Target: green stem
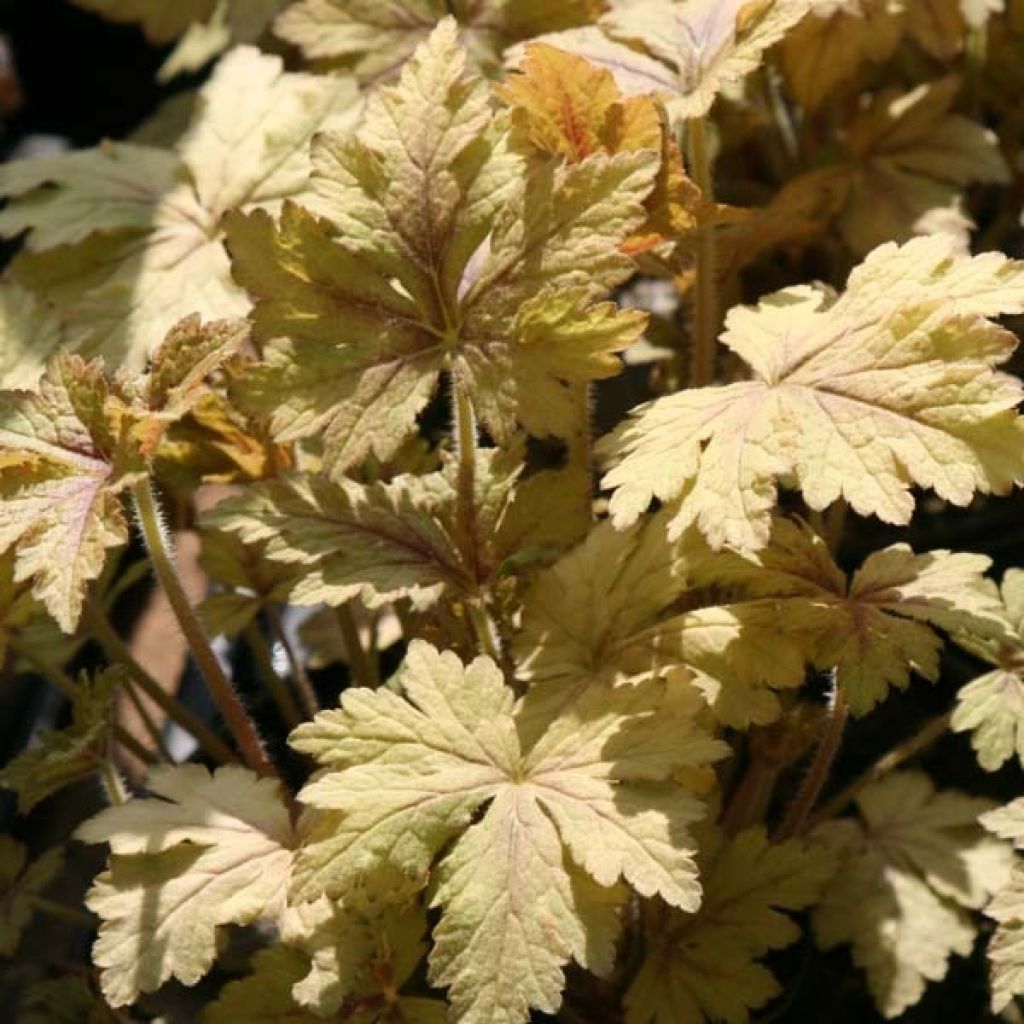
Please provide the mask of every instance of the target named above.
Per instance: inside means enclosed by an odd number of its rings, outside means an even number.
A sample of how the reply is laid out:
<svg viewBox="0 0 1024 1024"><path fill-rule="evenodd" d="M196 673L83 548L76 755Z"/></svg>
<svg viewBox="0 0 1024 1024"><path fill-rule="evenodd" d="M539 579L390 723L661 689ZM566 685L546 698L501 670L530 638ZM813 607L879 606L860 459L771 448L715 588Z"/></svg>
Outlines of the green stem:
<svg viewBox="0 0 1024 1024"><path fill-rule="evenodd" d="M467 614L481 652L491 658L497 665L502 666L503 662L501 647L498 631L487 611L481 603L473 599L467 599L465 603Z"/></svg>
<svg viewBox="0 0 1024 1024"><path fill-rule="evenodd" d="M267 755L255 726L222 668L211 646L210 641L185 592L174 566L171 541L166 532L150 479L146 477L132 486L131 493L135 504L139 525L157 577L166 595L212 697L228 728L238 745L246 764L254 771L265 776L276 776L277 772Z"/></svg>
<svg viewBox="0 0 1024 1024"><path fill-rule="evenodd" d="M78 697L79 689L74 680L60 668L51 663L20 638L12 636L9 640L9 647L14 654L23 660L36 672L51 683L72 704ZM114 725L112 731L114 739L122 746L146 764L154 764L159 759L119 725Z"/></svg>
<svg viewBox="0 0 1024 1024"><path fill-rule="evenodd" d="M42 896L33 895L29 897L29 901L35 909L50 916L66 921L80 927L91 929L95 927L95 920L91 915L77 909Z"/></svg>
<svg viewBox="0 0 1024 1024"><path fill-rule="evenodd" d="M260 673L282 718L289 727L294 728L301 724L302 718L290 690L273 665L273 659L266 641L256 622L251 622L247 627L244 634Z"/></svg>
<svg viewBox="0 0 1024 1024"><path fill-rule="evenodd" d="M345 647L353 683L359 687L375 687L379 685L379 670L375 659L371 659L362 644L357 623L350 604L346 603L335 609L335 614Z"/></svg>
<svg viewBox="0 0 1024 1024"><path fill-rule="evenodd" d="M123 666L140 690L174 722L193 737L204 753L216 762L223 763L237 761L236 755L197 715L189 710L164 689L156 679L137 661L128 647L114 629L104 613L94 604L86 602L86 613L90 630L99 643L109 661Z"/></svg>
<svg viewBox="0 0 1024 1024"><path fill-rule="evenodd" d="M837 815L865 788L888 773L914 757L946 734L950 727L951 711L930 719L920 730L886 753L823 805L812 819L812 826Z"/></svg>
<svg viewBox="0 0 1024 1024"><path fill-rule="evenodd" d="M266 609L267 617L276 639L282 646L289 664L292 677L297 687L308 719L314 717L320 710L319 702L306 670L287 633L280 612L276 606L268 605Z"/></svg>
<svg viewBox="0 0 1024 1024"><path fill-rule="evenodd" d="M125 804L129 798L124 783L110 757L106 756L102 760L100 766L100 773L106 795L112 806L119 806Z"/></svg>
<svg viewBox="0 0 1024 1024"><path fill-rule="evenodd" d="M843 733L848 715L848 708L843 690L838 684L835 671L833 672L831 709L823 734L809 770L789 807L778 832L779 840L790 838L802 832L828 778L841 745Z"/></svg>
<svg viewBox="0 0 1024 1024"><path fill-rule="evenodd" d="M715 376L716 348L718 328L718 310L715 225L715 199L706 119L696 118L687 123L687 152L690 171L702 194L696 252L696 278L694 290L692 386L705 387L713 383Z"/></svg>

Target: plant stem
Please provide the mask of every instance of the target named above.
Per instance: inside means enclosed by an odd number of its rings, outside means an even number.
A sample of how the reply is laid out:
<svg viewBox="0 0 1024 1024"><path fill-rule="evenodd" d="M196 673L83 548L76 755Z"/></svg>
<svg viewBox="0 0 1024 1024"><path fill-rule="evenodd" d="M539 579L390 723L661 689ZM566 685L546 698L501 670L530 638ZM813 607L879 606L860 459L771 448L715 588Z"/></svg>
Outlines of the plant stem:
<svg viewBox="0 0 1024 1024"><path fill-rule="evenodd" d="M812 824L816 824L835 816L847 806L863 789L921 752L948 732L952 712L947 712L931 719L917 732L886 753L822 806L812 819Z"/></svg>
<svg viewBox="0 0 1024 1024"><path fill-rule="evenodd" d="M275 669L268 645L257 623L252 621L245 629L244 635L266 685L284 722L291 728L297 727L302 721L301 715L288 686Z"/></svg>
<svg viewBox="0 0 1024 1024"><path fill-rule="evenodd" d="M42 896L32 895L29 899L35 909L50 916L55 917L81 927L91 929L95 927L95 920L91 915L77 909Z"/></svg>
<svg viewBox="0 0 1024 1024"><path fill-rule="evenodd" d="M458 463L457 482L459 517L468 542L472 547L471 553L475 562L476 548L475 482L477 435L475 416L468 393L457 381L453 380L455 435Z"/></svg>
<svg viewBox="0 0 1024 1024"><path fill-rule="evenodd" d="M134 485L131 490L141 531L158 580L162 586L216 706L237 743L247 765L260 775L276 776L277 772L267 755L256 728L217 659L204 629L193 609L174 567L171 542L166 532L150 479L146 477Z"/></svg>
<svg viewBox="0 0 1024 1024"><path fill-rule="evenodd" d="M716 347L718 328L718 305L716 272L715 199L707 132L707 121L703 118L696 118L687 123L687 150L689 169L702 194L697 241L696 279L694 291L692 387L705 387L713 383L715 377Z"/></svg>
<svg viewBox="0 0 1024 1024"><path fill-rule="evenodd" d="M591 390L589 384L580 384L573 387L573 399L577 409L578 432L570 439L568 447L567 468L574 470L580 474L583 484L581 496L582 508L588 518L593 519L593 454L591 404Z"/></svg>
<svg viewBox="0 0 1024 1024"><path fill-rule="evenodd" d="M282 646L289 664L292 677L301 697L307 717L312 718L321 710L316 694L305 668L288 635L280 612L276 606L269 604L266 608L267 617L276 639Z"/></svg>
<svg viewBox="0 0 1024 1024"><path fill-rule="evenodd" d="M60 668L49 662L20 638L12 636L9 640L10 650L32 667L38 674L49 681L68 701L73 703L78 697L79 689L74 680ZM118 743L146 764L154 764L158 759L154 753L146 748L136 739L119 725L114 725L112 732L113 736Z"/></svg>
<svg viewBox="0 0 1024 1024"><path fill-rule="evenodd" d="M123 688L133 708L161 758L167 761L173 761L173 757L166 745L161 731L149 710L140 697L133 680L129 679L125 684Z"/></svg>
<svg viewBox="0 0 1024 1024"><path fill-rule="evenodd" d="M375 659L371 658L363 647L357 623L350 604L346 603L335 609L336 620L342 635L352 679L357 687L375 687L379 685L379 670Z"/></svg>
<svg viewBox="0 0 1024 1024"><path fill-rule="evenodd" d="M144 694L154 703L173 721L192 736L206 755L220 763L237 761L237 756L197 715L185 707L163 688L134 657L129 649L100 609L87 601L86 608L90 629L111 662L122 665Z"/></svg>
<svg viewBox="0 0 1024 1024"><path fill-rule="evenodd" d="M117 806L125 804L128 800L128 796L124 783L110 757L103 757L100 767L100 773L106 795L111 805Z"/></svg>
<svg viewBox="0 0 1024 1024"><path fill-rule="evenodd" d="M466 599L465 606L468 617L479 646L482 653L488 656L499 666L503 666L503 661L500 641L497 629L482 603L472 599Z"/></svg>
<svg viewBox="0 0 1024 1024"><path fill-rule="evenodd" d="M778 832L778 839L787 839L802 832L824 786L840 748L848 711L845 695L837 682L835 670L832 672L832 692L830 713L818 747L809 770L788 809Z"/></svg>
<svg viewBox="0 0 1024 1024"><path fill-rule="evenodd" d="M720 819L721 828L728 836L733 836L761 819L771 799L772 794L780 773L779 765L762 756L754 755Z"/></svg>

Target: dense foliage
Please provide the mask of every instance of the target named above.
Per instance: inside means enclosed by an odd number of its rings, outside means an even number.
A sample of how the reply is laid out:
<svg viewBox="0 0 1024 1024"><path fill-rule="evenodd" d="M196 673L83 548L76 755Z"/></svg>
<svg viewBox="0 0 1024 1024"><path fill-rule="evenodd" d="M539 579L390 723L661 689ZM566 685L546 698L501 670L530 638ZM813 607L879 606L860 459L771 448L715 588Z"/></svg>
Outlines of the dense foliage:
<svg viewBox="0 0 1024 1024"><path fill-rule="evenodd" d="M1024 191L1024 5L1016 0L563 0L73 0L170 48L161 78L211 69L198 92L181 92L131 139L0 166L0 231L14 254L0 282L0 650L5 676L47 679L68 701L67 715L0 771L25 816L87 778L108 806L84 813L59 844L0 834L0 950L22 995L17 1021L205 1020L211 1024L522 1024L534 1020L678 1024L784 1019L803 981L799 950L843 948L881 1016L901 1017L962 958L984 948L992 1014L1010 1014L1024 984L1024 801L991 798L1018 787L1024 758L1024 572L952 542L913 548L898 533L928 519L982 517L1024 483L1024 397L1011 318L1024 314L1024 262L1015 260ZM111 611L151 571L217 713L206 717L143 667ZM923 678L950 695L859 773L834 771L846 736L880 719ZM36 914L60 915L96 932L89 963L27 974L17 951ZM955 788L910 762L952 730L983 773L1016 773L1005 788ZM52 895L86 843L108 857L78 908ZM184 531L198 531L208 591L197 603L174 556ZM167 722L194 740L183 753L167 747Z"/></svg>

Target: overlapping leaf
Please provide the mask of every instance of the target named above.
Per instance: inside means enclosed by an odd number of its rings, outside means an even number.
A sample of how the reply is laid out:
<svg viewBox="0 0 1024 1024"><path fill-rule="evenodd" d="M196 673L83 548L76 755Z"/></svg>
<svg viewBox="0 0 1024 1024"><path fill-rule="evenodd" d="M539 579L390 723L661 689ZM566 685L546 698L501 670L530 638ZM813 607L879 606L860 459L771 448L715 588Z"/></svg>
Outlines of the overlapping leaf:
<svg viewBox="0 0 1024 1024"><path fill-rule="evenodd" d="M803 636L808 658L822 669L833 669L854 715L865 714L886 696L890 687L906 689L912 671L930 680L938 679L942 642L936 628L954 635L967 629L987 638L1000 637L1006 629L994 586L983 575L991 561L984 556L938 550L917 556L907 545L894 545L871 554L849 578L836 566L824 542L805 527L782 519L776 520L769 545L755 556L724 554L699 564L693 574L697 581L741 588L748 596L774 599L786 629Z"/></svg>
<svg viewBox="0 0 1024 1024"><path fill-rule="evenodd" d="M424 940L427 927L426 913L412 892L403 902L400 881L389 891L349 891L343 904L323 897L314 903L298 906L287 913L282 936L284 943L302 950L311 960L308 972L293 985L293 996L299 1005L313 1009L321 1017L339 1013L355 1003L386 1018L389 1013L401 1020L435 1019L442 1023L446 1018L444 1004L434 1000L403 997L398 994L416 969L428 949Z"/></svg>
<svg viewBox="0 0 1024 1024"><path fill-rule="evenodd" d="M647 220L624 245L632 255L649 251L667 242L691 241L697 222L700 192L685 174L679 148L662 123L663 117L651 96L624 97L611 73L574 54L541 43L528 45L517 73L509 76L498 92L522 116L530 143L541 153L560 156L570 162L581 162L594 153L604 152L609 154L647 150L662 151L662 165L654 188L646 200Z"/></svg>
<svg viewBox="0 0 1024 1024"><path fill-rule="evenodd" d="M977 492L1005 493L1024 477L1024 425L1015 410L1023 395L1019 380L996 370L1012 354L1016 339L987 318L1024 310L1024 266L992 252L971 259L947 236L938 235L878 248L852 273L845 292L830 306L823 292L809 288L790 289L762 301L756 308L737 307L730 312L722 342L750 365L756 377L748 382L681 392L645 406L603 443L604 455L615 464L603 483L614 490L610 509L617 528L631 525L654 498L673 503L672 535L695 523L713 546L752 551L766 544L779 479L796 482L810 508L821 509L843 497L856 512L900 524L908 522L915 506L910 485L930 487L951 504L966 505Z"/></svg>
<svg viewBox="0 0 1024 1024"><path fill-rule="evenodd" d="M944 978L952 954L968 955L977 931L967 911L978 909L1007 882L1012 858L1007 845L985 834L977 819L991 804L954 791L936 792L928 777L918 772L905 772L890 775L861 792L857 799L859 820L845 819L818 827L813 837L835 850L841 863L813 917L819 942L826 948L849 942L855 963L866 972L869 989L882 1015L895 1018L921 999L927 984Z"/></svg>
<svg viewBox="0 0 1024 1024"><path fill-rule="evenodd" d="M972 732L971 741L982 767L989 771L995 771L1014 755L1024 764L1024 570L1012 569L1003 576L1001 595L1007 628L1002 636L973 636L968 632L956 638L970 651L996 667L992 670L960 688L951 724L955 732Z"/></svg>
<svg viewBox="0 0 1024 1024"><path fill-rule="evenodd" d="M1024 866L1018 857L1009 879L998 891L985 909L986 915L995 921L997 926L987 950L991 979L991 1004L994 1013L1002 1013L1013 1001L1015 997L1024 994ZM1006 806L984 814L981 819L985 828L1003 839L1011 841L1018 852L1024 849L1024 800L1017 799Z"/></svg>
<svg viewBox="0 0 1024 1024"><path fill-rule="evenodd" d="M0 234L11 236L28 230L25 255L15 263L15 278L54 302L69 343L90 353L103 353L115 363L138 371L172 325L191 313L220 318L243 314L249 307L244 294L232 281L220 229L221 216L231 207L273 207L286 197L303 195L308 186L310 137L321 129L348 122L357 97L351 80L284 73L281 60L242 46L227 56L203 91L190 128L175 152L121 143L57 157L11 163L0 169L0 194L15 198L0 215Z"/></svg>
<svg viewBox="0 0 1024 1024"><path fill-rule="evenodd" d="M47 358L54 353L61 341L60 321L51 308L26 289L13 283L3 282L0 286L0 389L30 388L36 385L43 372Z"/></svg>
<svg viewBox="0 0 1024 1024"><path fill-rule="evenodd" d="M839 227L850 247L860 255L887 241L904 241L914 235L927 233L939 215L944 214L964 242L971 223L957 210L963 188L974 183L1006 184L1011 176L994 134L978 123L950 110L960 86L956 78L947 78L920 86L907 93L892 88L874 96L870 104L848 125L843 139L850 161L831 173L808 177L806 187L838 191Z"/></svg>
<svg viewBox="0 0 1024 1024"><path fill-rule="evenodd" d="M759 66L765 51L785 36L819 0L617 0L599 24L542 37L543 41L584 57L595 65L609 69L626 95L651 94L661 96L674 120L706 115L722 89L741 80Z"/></svg>
<svg viewBox="0 0 1024 1024"><path fill-rule="evenodd" d="M41 895L63 869L64 859L62 851L56 847L29 862L27 849L9 836L0 834L0 957L9 957L16 951L24 931L35 913L34 898Z"/></svg>
<svg viewBox="0 0 1024 1024"><path fill-rule="evenodd" d="M125 677L120 669L109 669L91 680L83 673L72 707L72 721L65 729L43 731L32 745L0 770L0 785L17 793L19 813L25 814L40 802L70 783L94 774L109 756L108 745L112 723L114 695Z"/></svg>
<svg viewBox="0 0 1024 1024"><path fill-rule="evenodd" d="M457 462L450 458L440 472L424 475L401 474L389 482L363 486L345 478L336 483L318 476L298 475L250 488L244 496L220 504L206 521L251 543L264 544L267 558L291 567L297 578L292 597L298 603L338 605L359 596L371 609L406 596L421 606L432 603L445 590L455 597L476 595L512 563L520 565L566 547L587 529L583 509L570 503L572 474L547 470L520 482L523 466L520 453L481 449L477 454L471 522L466 523L460 503ZM545 510L564 499L565 514L550 517Z"/></svg>
<svg viewBox="0 0 1024 1024"><path fill-rule="evenodd" d="M772 846L761 828L753 828L728 841L719 840L701 856L709 866L705 873L705 895L700 909L693 915L650 908L647 955L625 998L626 1024L703 1024L707 1021L741 1024L750 1020L750 1011L759 1008L781 992L771 972L758 961L766 952L790 945L801 933L796 925L783 911L799 911L815 903L836 866L823 850L794 839Z"/></svg>
<svg viewBox="0 0 1024 1024"><path fill-rule="evenodd" d="M283 39L299 47L307 59L341 61L366 83L392 77L441 20L448 16L456 17L464 46L483 67L493 67L499 62L502 51L513 42L586 23L602 6L595 0L564 0L556 5L537 0L394 0L386 5L373 0L300 0L286 9L276 22L275 31Z"/></svg>
<svg viewBox="0 0 1024 1024"><path fill-rule="evenodd" d="M132 466L132 446L127 444L119 424L110 420L109 405L120 402L120 395L112 394L99 364L83 362L79 357L60 355L52 360L37 392L0 392L0 550L15 549L15 581L33 579L33 592L66 633L74 631L87 587L101 572L109 550L126 542L128 533L118 494Z"/></svg>
<svg viewBox="0 0 1024 1024"><path fill-rule="evenodd" d="M327 712L294 733L292 743L328 769L304 790L301 799L329 813L298 857L293 891L297 898L315 899L321 892L341 893L364 875L387 866L414 880L424 879L440 849L455 841L438 868L433 900L443 908L429 962L432 982L448 988L456 1020L495 1024L527 1021L531 1007L552 1013L560 1003L564 966L571 957L599 972L609 969L616 922L605 888L623 879L644 895L659 895L673 905L695 910L701 896L687 826L702 815L701 803L672 779L676 768L706 764L722 754L722 746L693 729L691 701L677 690L658 685L592 691L565 714L554 716L533 743L524 747L517 732L518 711L497 667L484 657L465 668L457 658L418 641L412 645L399 680L401 692L348 690L338 711Z"/></svg>
<svg viewBox="0 0 1024 1024"><path fill-rule="evenodd" d="M87 363L77 355L60 354L51 358L37 391L0 391L0 552L14 548L14 581L33 580L33 592L65 632L74 632L88 585L100 575L109 551L127 541L127 529L119 494L140 476L168 424L184 415L204 392L205 377L236 350L246 333L238 323L201 324L197 316L179 323L156 353L149 376L134 380L123 374L108 379L99 360Z"/></svg>
<svg viewBox="0 0 1024 1024"><path fill-rule="evenodd" d="M781 709L773 690L801 685L805 676L805 639L801 633L787 630L790 620L777 599L737 594L734 600L694 588L689 577L695 561L686 550L669 544L661 518L620 533L607 522L597 527L582 544L549 569L540 573L526 594L517 654L522 677L568 706L585 688L605 682L650 679L666 674L692 676L720 720L737 728L774 721Z"/></svg>
<svg viewBox="0 0 1024 1024"><path fill-rule="evenodd" d="M600 301L631 273L632 263L618 248L644 219L643 202L654 185L660 153L645 150L614 155L596 154L576 165L548 164L527 176L525 159L512 151L508 114L492 112L486 83L466 71L466 56L457 43L455 23L447 19L404 67L400 84L375 93L357 135L324 134L313 144L315 209L329 220L318 220L299 206L288 204L278 225L264 213L229 218L229 238L236 278L255 296L254 330L266 347L265 364L243 382L246 403L269 416L279 440L322 434L328 468L341 472L372 453L387 461L410 434L443 369L470 395L478 417L497 440L507 442L519 421L535 434L569 436L579 427L578 386L618 372L616 355L640 335L645 317Z"/></svg>
<svg viewBox="0 0 1024 1024"><path fill-rule="evenodd" d="M277 923L284 911L296 837L278 784L236 766L221 767L213 775L198 765L154 769L148 785L155 798L137 798L104 811L81 826L75 836L88 843L110 843L111 853L108 869L94 881L86 902L102 921L93 956L107 1000L114 1006L130 1005L141 993L154 991L173 976L188 986L199 981L211 967L217 954L217 928L227 924L249 924L261 919Z"/></svg>

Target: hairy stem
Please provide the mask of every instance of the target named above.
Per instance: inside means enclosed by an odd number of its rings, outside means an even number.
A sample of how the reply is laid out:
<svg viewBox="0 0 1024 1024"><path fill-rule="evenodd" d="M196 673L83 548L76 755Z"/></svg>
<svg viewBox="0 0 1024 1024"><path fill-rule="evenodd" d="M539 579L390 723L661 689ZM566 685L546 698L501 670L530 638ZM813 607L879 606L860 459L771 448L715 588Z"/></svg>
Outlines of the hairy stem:
<svg viewBox="0 0 1024 1024"><path fill-rule="evenodd" d="M261 775L276 776L276 770L267 755L255 726L222 668L211 646L210 641L185 592L174 565L171 542L165 530L150 479L145 478L132 487L132 493L142 534L156 574L215 703L238 746L247 765Z"/></svg>
<svg viewBox="0 0 1024 1024"><path fill-rule="evenodd" d="M305 668L288 635L279 609L273 605L268 605L266 609L267 617L276 640L280 643L288 661L292 678L299 692L307 717L312 718L321 710L316 694Z"/></svg>
<svg viewBox="0 0 1024 1024"><path fill-rule="evenodd" d="M123 688L124 692L158 753L165 761L172 761L173 758L166 744L161 730L154 719L149 709L142 700L133 680L129 678Z"/></svg>
<svg viewBox="0 0 1024 1024"><path fill-rule="evenodd" d="M731 836L735 835L756 822L761 820L769 804L780 773L780 766L764 757L755 755L751 760L720 819L720 826L726 834Z"/></svg>
<svg viewBox="0 0 1024 1024"><path fill-rule="evenodd" d="M828 778L842 742L842 737L848 714L846 699L833 670L831 704L826 725L810 767L786 813L778 832L779 840L789 838L802 832Z"/></svg>
<svg viewBox="0 0 1024 1024"><path fill-rule="evenodd" d="M302 718L291 692L287 685L275 669L268 645L259 627L255 622L251 622L244 631L245 638L262 677L282 719L291 730L301 724Z"/></svg>
<svg viewBox="0 0 1024 1024"><path fill-rule="evenodd" d="M379 669L376 658L371 656L363 647L356 619L350 604L346 603L335 609L336 620L341 632L348 659L352 680L356 686L375 688L380 684Z"/></svg>
<svg viewBox="0 0 1024 1024"><path fill-rule="evenodd" d="M707 132L707 121L703 118L696 118L687 124L687 152L689 169L702 194L700 221L698 228L694 293L692 387L705 387L713 383L715 377L716 347L718 328L718 307L714 212L715 197Z"/></svg>
<svg viewBox="0 0 1024 1024"><path fill-rule="evenodd" d="M116 806L125 804L129 798L124 783L111 758L106 755L100 765L100 773L105 793L111 805Z"/></svg>
<svg viewBox="0 0 1024 1024"><path fill-rule="evenodd" d="M200 748L207 756L220 763L225 763L238 760L236 755L198 716L183 705L164 689L135 658L102 611L94 604L87 602L86 613L90 630L99 643L109 661L122 666L143 693L173 721L195 739Z"/></svg>
<svg viewBox="0 0 1024 1024"><path fill-rule="evenodd" d="M11 636L9 640L9 646L12 652L23 660L36 672L48 681L70 702L74 702L78 695L78 686L71 676L39 654L31 645L25 643L21 638ZM152 765L158 761L158 757L144 746L121 726L115 725L112 730L113 737L119 744L145 764Z"/></svg>
<svg viewBox="0 0 1024 1024"><path fill-rule="evenodd" d="M811 820L814 825L835 816L851 803L862 790L888 773L914 757L946 734L950 727L951 712L947 712L931 719L917 732L886 753L823 805Z"/></svg>

